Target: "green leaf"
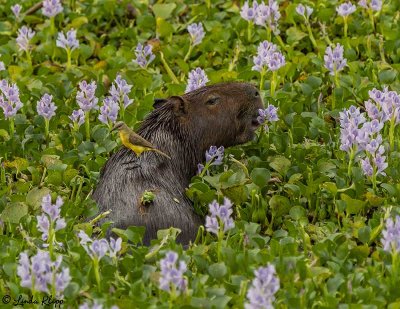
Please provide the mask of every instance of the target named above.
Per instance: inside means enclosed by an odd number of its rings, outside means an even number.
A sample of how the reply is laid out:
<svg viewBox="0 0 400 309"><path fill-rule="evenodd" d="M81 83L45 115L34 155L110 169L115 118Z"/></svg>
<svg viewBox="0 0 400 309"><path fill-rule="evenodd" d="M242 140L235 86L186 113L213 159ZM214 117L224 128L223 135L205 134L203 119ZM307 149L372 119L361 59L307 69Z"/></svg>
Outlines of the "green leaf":
<svg viewBox="0 0 400 309"><path fill-rule="evenodd" d="M393 82L396 78L398 74L399 73L394 70L384 70L379 72L379 79L381 83L385 84L389 84Z"/></svg>
<svg viewBox="0 0 400 309"><path fill-rule="evenodd" d="M70 26L69 28L79 29L82 25L87 24L89 21L87 17L83 16L79 16L79 17L74 18L68 26Z"/></svg>
<svg viewBox="0 0 400 309"><path fill-rule="evenodd" d="M290 209L289 214L293 220L298 220L303 217L306 217L306 211L304 207L300 206L295 206Z"/></svg>
<svg viewBox="0 0 400 309"><path fill-rule="evenodd" d="M346 212L349 214L357 214L361 212L361 211L364 207L366 203L366 201L356 200L358 199L353 199L347 195L345 194L340 194L341 198L346 204Z"/></svg>
<svg viewBox="0 0 400 309"><path fill-rule="evenodd" d="M208 271L210 275L214 278L219 279L225 276L227 272L227 268L223 262L219 262L221 263L216 263L209 266Z"/></svg>
<svg viewBox="0 0 400 309"><path fill-rule="evenodd" d="M154 5L153 6L153 11L157 19L158 18L166 19L172 16L171 15L171 14L176 7L176 4L174 3L168 3L164 4L158 3Z"/></svg>
<svg viewBox="0 0 400 309"><path fill-rule="evenodd" d="M283 196L276 195L272 196L269 202L269 206L271 207L271 211L278 217L289 212L290 206L290 202L288 198L284 196Z"/></svg>
<svg viewBox="0 0 400 309"><path fill-rule="evenodd" d="M10 139L9 133L5 130L4 129L0 129L0 137L5 141L11 140Z"/></svg>
<svg viewBox="0 0 400 309"><path fill-rule="evenodd" d="M358 230L358 239L365 244L366 244L370 241L371 229L369 226L366 226L359 229Z"/></svg>
<svg viewBox="0 0 400 309"><path fill-rule="evenodd" d="M291 165L291 161L285 157L281 156L275 156L274 158L273 156L271 163L270 161L270 166L281 175L284 176L285 176L287 171Z"/></svg>
<svg viewBox="0 0 400 309"><path fill-rule="evenodd" d="M41 207L43 197L51 193L51 190L45 187L39 188L35 187L27 193L26 197L26 201L27 205L28 205L34 209L37 209Z"/></svg>
<svg viewBox="0 0 400 309"><path fill-rule="evenodd" d="M3 220L7 222L14 223L19 223L21 218L28 214L28 205L22 202L15 202L17 203L12 203L8 204L1 214L0 217Z"/></svg>
<svg viewBox="0 0 400 309"><path fill-rule="evenodd" d="M262 188L267 185L267 184L271 177L270 172L268 169L264 168L254 168L252 171L250 176L252 180L255 184L261 188Z"/></svg>
<svg viewBox="0 0 400 309"><path fill-rule="evenodd" d="M300 40L307 36L307 34L303 32L296 27L291 27L286 30L287 38L287 43L291 45L296 45ZM292 44L295 43L297 43L296 44Z"/></svg>

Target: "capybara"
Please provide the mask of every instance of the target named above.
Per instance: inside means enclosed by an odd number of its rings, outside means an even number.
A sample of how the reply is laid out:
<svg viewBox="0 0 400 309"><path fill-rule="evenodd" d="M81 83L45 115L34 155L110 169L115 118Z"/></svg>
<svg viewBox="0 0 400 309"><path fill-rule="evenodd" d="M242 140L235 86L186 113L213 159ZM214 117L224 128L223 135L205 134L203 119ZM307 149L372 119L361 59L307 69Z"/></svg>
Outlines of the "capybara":
<svg viewBox="0 0 400 309"><path fill-rule="evenodd" d="M143 152L138 158L132 150L123 147L110 157L101 172L100 179L93 196L101 211L112 210L109 217L117 228L126 228L131 225L146 227L143 243L148 244L156 237L157 230L172 227L178 228L182 231L176 241L186 244L194 239L203 220L195 213L190 200L184 193L197 169L197 164L204 161L206 150L213 145L226 147L244 143L252 139L255 131L259 126L257 119L259 109L264 107L258 91L252 84L233 82L206 86L180 96L173 96L167 99L155 99L154 109L141 124L137 133L172 158L170 159L153 152ZM145 191L154 191L155 197L151 204L142 205L140 199Z"/></svg>

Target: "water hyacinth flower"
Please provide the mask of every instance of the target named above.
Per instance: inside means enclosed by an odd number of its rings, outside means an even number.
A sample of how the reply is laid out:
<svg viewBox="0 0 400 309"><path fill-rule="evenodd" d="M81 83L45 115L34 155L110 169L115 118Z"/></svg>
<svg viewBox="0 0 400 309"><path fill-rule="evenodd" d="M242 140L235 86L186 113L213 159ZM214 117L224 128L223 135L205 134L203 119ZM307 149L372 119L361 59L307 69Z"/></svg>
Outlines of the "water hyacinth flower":
<svg viewBox="0 0 400 309"><path fill-rule="evenodd" d="M376 119L372 117L379 118L383 122L392 120L396 124L400 123L400 96L397 92L393 91L389 91L387 86L385 86L382 91L375 88L369 91L370 99L365 103L366 109L371 118Z"/></svg>
<svg viewBox="0 0 400 309"><path fill-rule="evenodd" d="M360 161L362 170L366 176L371 177L374 189L376 189L376 177L379 175L385 175L384 171L389 165L385 162L386 158L384 155L385 150L382 144L382 137L379 133L383 126L383 124L378 119L374 119L371 121L366 121L365 114L360 112L359 108L352 106L347 110L340 112L340 118L341 134L340 138L341 144L340 149L349 153L348 175L351 176L351 167L354 161L355 156L362 151L365 151L366 156Z"/></svg>
<svg viewBox="0 0 400 309"><path fill-rule="evenodd" d="M280 68L286 64L284 55L279 52L273 52L271 56L268 63L268 69L271 71L276 71Z"/></svg>
<svg viewBox="0 0 400 309"><path fill-rule="evenodd" d="M45 241L49 240L51 242L54 240L49 239L49 235L54 231L51 230L57 231L62 229L66 227L66 223L64 219L60 217L61 207L63 203L62 197L58 196L55 204L52 204L51 199L51 194L44 196L42 200L42 205L41 203L43 214L37 217L38 222L37 227L42 233L42 240Z"/></svg>
<svg viewBox="0 0 400 309"><path fill-rule="evenodd" d="M52 100L53 99L52 95L50 95L46 93L42 97L37 103L37 110L38 114L42 116L46 119L49 120L55 115L55 111L57 108L55 104Z"/></svg>
<svg viewBox="0 0 400 309"><path fill-rule="evenodd" d="M19 19L22 8L22 6L18 4L14 4L16 5L11 6L11 10L18 21L18 19Z"/></svg>
<svg viewBox="0 0 400 309"><path fill-rule="evenodd" d="M219 235L219 233L223 234L224 233L231 229L235 226L234 222L231 216L233 212L232 209L232 203L228 198L224 198L224 203L220 205L216 200L209 204L209 211L210 215L206 217L206 222L205 226L207 231L214 234Z"/></svg>
<svg viewBox="0 0 400 309"><path fill-rule="evenodd" d="M60 0L43 0L43 4L42 11L43 15L50 18L54 17L63 11L63 8L61 2L60 4Z"/></svg>
<svg viewBox="0 0 400 309"><path fill-rule="evenodd" d="M248 302L244 305L246 309L273 308L274 308L273 303L275 299L275 293L279 290L280 286L280 282L279 278L276 274L276 271L274 265L270 264L265 267L261 267L254 271L255 276L247 293L247 298Z"/></svg>
<svg viewBox="0 0 400 309"><path fill-rule="evenodd" d="M191 38L191 42L193 46L195 46L201 43L205 35L204 29L202 24L200 21L198 24L194 23L188 25L187 29L189 33Z"/></svg>
<svg viewBox="0 0 400 309"><path fill-rule="evenodd" d="M363 171L366 176L373 177L373 181L376 176L381 174L385 176L386 175L384 171L388 166L388 163L384 160L386 160L386 156L384 156L385 150L382 144L382 137L379 133L374 139L372 136L365 147L367 153L367 157L361 163ZM373 165L370 164L372 160Z"/></svg>
<svg viewBox="0 0 400 309"><path fill-rule="evenodd" d="M63 32L59 32L58 35L56 42L56 46L64 49L73 51L79 47L79 42L76 37L77 30L73 29L73 28L68 31L67 30L66 36Z"/></svg>
<svg viewBox="0 0 400 309"><path fill-rule="evenodd" d="M96 81L93 81L89 84L84 80L79 83L80 90L77 92L76 99L79 106L85 113L85 124L86 140L90 142L90 119L89 114L92 109L96 110L99 108L97 104L98 104L98 99L95 95L95 91L97 87Z"/></svg>
<svg viewBox="0 0 400 309"><path fill-rule="evenodd" d="M399 253L400 251L400 217L398 214L395 219L395 220L389 217L386 221L386 227L382 232L382 236L381 242L384 250L391 253L391 252L395 252Z"/></svg>
<svg viewBox="0 0 400 309"><path fill-rule="evenodd" d="M78 235L80 239L80 243L87 253L92 259L101 260L109 251L109 244L107 240L105 239L96 240L92 240L85 232L81 230Z"/></svg>
<svg viewBox="0 0 400 309"><path fill-rule="evenodd" d="M117 239L113 239L115 238L110 237L109 246L109 255L111 258L115 258L116 257L118 252L121 250L122 246L122 240L120 237Z"/></svg>
<svg viewBox="0 0 400 309"><path fill-rule="evenodd" d="M274 44L265 40L259 44L257 51L257 55L253 57L254 66L252 68L253 72L254 71L262 72L264 70L276 71L285 64L285 58L278 50L277 46Z"/></svg>
<svg viewBox="0 0 400 309"><path fill-rule="evenodd" d="M1 92L0 97L0 106L3 110L4 116L7 119L12 118L15 116L19 109L21 109L23 105L21 101L20 100L19 94L19 90L16 84L10 84L5 80L1 80L0 83L0 88Z"/></svg>
<svg viewBox="0 0 400 309"><path fill-rule="evenodd" d="M249 2L247 1L246 0L241 9L240 14L242 18L250 22L250 21L254 21L255 18L257 13L258 3L255 1L253 1L252 6L249 6Z"/></svg>
<svg viewBox="0 0 400 309"><path fill-rule="evenodd" d="M267 6L263 1L258 5L255 18L254 19L255 25L265 26L269 32L271 30L276 34L280 33L279 32L278 27L278 21L281 16L280 12L279 11L279 6L276 0L269 0ZM270 40L270 37L267 38ZM270 34L267 35L270 36Z"/></svg>
<svg viewBox="0 0 400 309"><path fill-rule="evenodd" d="M326 68L330 71L330 75L334 75L338 72L342 71L347 64L347 59L343 57L344 49L344 47L338 43L337 43L336 47L332 49L332 47L328 46L325 52L324 58L325 64L325 68Z"/></svg>
<svg viewBox="0 0 400 309"><path fill-rule="evenodd" d="M393 91L389 91L388 87L384 87L382 92L375 88L369 91L370 99L365 102L365 108L370 118L374 120L376 119L383 123L389 122L389 139L390 149L393 150L394 149L395 135L395 128L400 122L400 95Z"/></svg>
<svg viewBox="0 0 400 309"><path fill-rule="evenodd" d="M76 129L78 129L85 121L85 114L83 110L81 109L77 109L79 110L74 110L70 116L69 117L73 123L73 125L70 125Z"/></svg>
<svg viewBox="0 0 400 309"><path fill-rule="evenodd" d="M306 5L300 4L298 4L296 8L296 12L304 18L307 29L309 36L310 39L315 49L318 49L318 47L313 34L310 23L309 24L309 19L313 11L313 8Z"/></svg>
<svg viewBox="0 0 400 309"><path fill-rule="evenodd" d="M313 10L314 9L309 6L305 5L305 6L302 4L298 4L298 6L296 8L296 12L300 15L307 19L309 18L313 11Z"/></svg>
<svg viewBox="0 0 400 309"><path fill-rule="evenodd" d="M267 124L269 122L275 122L279 120L277 112L278 108L277 109L274 105L270 105L265 109L259 109L258 111L259 117L258 115L257 120L260 124L264 124L264 127L267 132L269 128Z"/></svg>
<svg viewBox="0 0 400 309"><path fill-rule="evenodd" d="M343 17L347 16L355 12L356 10L356 6L350 2L347 2L343 3L336 8L337 14Z"/></svg>
<svg viewBox="0 0 400 309"><path fill-rule="evenodd" d="M341 132L340 140L341 144L340 149L344 151L349 152L353 151L355 155L360 151L364 150L365 141L368 136L364 130L360 126L367 121L364 114L360 112L360 108L356 108L355 106L351 106L349 109L339 113L340 117L340 134Z"/></svg>
<svg viewBox="0 0 400 309"><path fill-rule="evenodd" d="M95 93L97 86L96 82L94 81L88 84L85 80L84 80L79 83L79 88L81 89L77 92L76 99L79 106L84 112L88 112L93 109L98 109L98 99L95 95Z"/></svg>
<svg viewBox="0 0 400 309"><path fill-rule="evenodd" d="M108 96L103 99L103 104L100 108L100 114L97 118L103 123L109 125L111 121L111 123L115 123L117 119L119 110L120 108L119 104L115 101L113 97L109 96Z"/></svg>
<svg viewBox="0 0 400 309"><path fill-rule="evenodd" d="M270 89L272 97L274 95L276 86L278 82L277 70L286 64L284 55L278 51L277 46L274 44L265 40L259 44L257 51L257 55L253 57L253 61L254 65L251 70L260 72L261 77L260 80L260 91L264 86L264 78L267 71L272 71L271 87Z"/></svg>
<svg viewBox="0 0 400 309"><path fill-rule="evenodd" d="M202 24L200 21L198 24L194 23L188 25L187 29L189 33L191 38L191 42L187 53L184 58L184 61L187 61L189 57L194 46L199 45L202 41L205 35L204 29Z"/></svg>
<svg viewBox="0 0 400 309"><path fill-rule="evenodd" d="M29 258L26 252L20 253L19 261L17 269L17 273L21 281L21 286L24 287L29 288L33 291L37 291L47 293L49 293L54 290L58 296L62 295L64 291L69 284L71 280L70 272L68 267L60 269L60 267L62 260L62 256L58 256L56 261L51 260L49 252L43 251L39 251L36 255ZM53 278L55 278L54 285L53 284Z"/></svg>
<svg viewBox="0 0 400 309"><path fill-rule="evenodd" d="M22 51L29 52L30 48L30 41L33 37L35 35L35 31L34 31L26 26L22 26L18 31L18 36L16 40L18 46L20 51Z"/></svg>
<svg viewBox="0 0 400 309"><path fill-rule="evenodd" d="M170 293L171 293L171 289L176 292L184 292L187 287L187 279L182 275L187 271L187 266L185 262L181 260L178 261L178 254L172 251L168 251L163 259L160 260L160 264L161 274L159 281L159 288ZM179 266L177 265L179 261Z"/></svg>
<svg viewBox="0 0 400 309"><path fill-rule="evenodd" d="M129 105L133 103L133 99L129 99L128 95L131 91L132 85L130 85L125 81L127 80L122 79L121 75L118 74L112 85L110 89L110 94L114 100L116 102L123 106L125 108L129 106Z"/></svg>
<svg viewBox="0 0 400 309"><path fill-rule="evenodd" d="M360 6L366 9L370 9L373 11L380 11L382 8L382 0L360 0L358 3Z"/></svg>
<svg viewBox="0 0 400 309"><path fill-rule="evenodd" d="M5 65L3 61L0 61L0 72L5 70Z"/></svg>
<svg viewBox="0 0 400 309"><path fill-rule="evenodd" d="M354 5L350 2L347 2L340 5L336 8L338 15L343 17L344 25L344 37L347 38L347 32L348 26L347 22L348 16L356 11L356 6Z"/></svg>
<svg viewBox="0 0 400 309"><path fill-rule="evenodd" d="M140 43L139 42L135 50L136 59L132 61L136 63L142 68L146 69L149 64L155 59L155 56L152 51L152 46L150 45L146 45L145 47Z"/></svg>
<svg viewBox="0 0 400 309"><path fill-rule="evenodd" d="M249 43L251 41L253 24L255 19L257 15L258 3L255 1L253 1L252 6L250 6L248 1L245 1L245 2L241 9L240 14L242 18L248 21L248 25L247 34Z"/></svg>
<svg viewBox="0 0 400 309"><path fill-rule="evenodd" d="M187 86L185 92L186 93L193 91L206 85L206 84L209 80L205 72L205 71L198 67L198 68L195 69L189 72L189 77Z"/></svg>
<svg viewBox="0 0 400 309"><path fill-rule="evenodd" d="M89 237L85 232L81 230L78 234L78 236L80 239L80 243L85 250L88 254L93 260L95 259L99 260L105 256L105 255L109 255L111 257L115 257L120 250L121 250L121 246L122 240L121 238L116 239L110 238L110 243L105 239L94 240Z"/></svg>
<svg viewBox="0 0 400 309"><path fill-rule="evenodd" d="M71 57L72 51L78 48L79 46L79 42L76 37L76 32L77 31L72 28L66 34L65 36L63 32L58 32L58 37L56 41L56 46L65 49L67 54L67 69L71 67Z"/></svg>
<svg viewBox="0 0 400 309"><path fill-rule="evenodd" d="M206 155L206 162L210 164L211 165L221 165L222 163L223 158L224 154L224 148L225 147L221 146L218 148L215 146L211 146L206 152L205 157Z"/></svg>

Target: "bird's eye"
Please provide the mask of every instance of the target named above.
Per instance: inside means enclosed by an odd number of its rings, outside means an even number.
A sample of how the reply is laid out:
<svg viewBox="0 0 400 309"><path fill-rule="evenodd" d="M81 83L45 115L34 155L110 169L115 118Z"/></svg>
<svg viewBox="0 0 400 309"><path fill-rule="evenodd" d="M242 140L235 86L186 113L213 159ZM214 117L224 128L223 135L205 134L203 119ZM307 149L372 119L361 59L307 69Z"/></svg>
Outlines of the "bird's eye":
<svg viewBox="0 0 400 309"><path fill-rule="evenodd" d="M209 99L208 99L206 103L208 105L214 105L218 103L219 102L219 98L217 97L213 97Z"/></svg>

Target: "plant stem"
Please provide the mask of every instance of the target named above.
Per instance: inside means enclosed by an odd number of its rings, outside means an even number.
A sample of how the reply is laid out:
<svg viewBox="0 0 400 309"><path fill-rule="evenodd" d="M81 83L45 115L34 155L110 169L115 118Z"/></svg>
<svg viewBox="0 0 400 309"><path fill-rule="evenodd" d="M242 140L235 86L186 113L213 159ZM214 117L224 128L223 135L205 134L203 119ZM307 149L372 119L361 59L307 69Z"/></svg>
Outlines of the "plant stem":
<svg viewBox="0 0 400 309"><path fill-rule="evenodd" d="M354 149L352 148L350 151L349 157L348 170L348 174L349 180L351 179L351 175L352 173L351 169L353 164L355 153Z"/></svg>
<svg viewBox="0 0 400 309"><path fill-rule="evenodd" d="M275 34L276 39L277 39L279 44L283 50L287 50L285 48L285 44L279 34Z"/></svg>
<svg viewBox="0 0 400 309"><path fill-rule="evenodd" d="M48 145L49 140L48 142L49 132L49 119L45 118L45 140Z"/></svg>
<svg viewBox="0 0 400 309"><path fill-rule="evenodd" d="M218 237L217 252L218 262L222 261L221 260L221 247L224 234L223 229L223 224L221 224L222 222L220 221L220 224L218 232Z"/></svg>
<svg viewBox="0 0 400 309"><path fill-rule="evenodd" d="M267 26L266 25L267 35L267 39L270 43L271 41L271 29Z"/></svg>
<svg viewBox="0 0 400 309"><path fill-rule="evenodd" d="M277 71L273 71L272 74L271 82L270 93L271 97L274 97L275 92L277 84Z"/></svg>
<svg viewBox="0 0 400 309"><path fill-rule="evenodd" d="M177 78L167 63L162 52L160 50L160 54L161 60L162 62L164 67L172 81L176 84L179 84L179 82Z"/></svg>
<svg viewBox="0 0 400 309"><path fill-rule="evenodd" d="M260 85L259 89L262 90L263 90L264 86L264 77L266 73L265 71L265 67L263 67L261 72L260 73L261 77L260 78Z"/></svg>
<svg viewBox="0 0 400 309"><path fill-rule="evenodd" d="M368 9L368 14L370 19L373 31L374 33L375 31L375 25L373 12L371 8Z"/></svg>
<svg viewBox="0 0 400 309"><path fill-rule="evenodd" d="M13 142L14 138L15 131L14 124L14 118L12 117L10 118L9 119L9 128L10 138Z"/></svg>
<svg viewBox="0 0 400 309"><path fill-rule="evenodd" d="M346 16L343 17L344 21L344 38L348 39L347 38L347 33L348 29L347 18Z"/></svg>
<svg viewBox="0 0 400 309"><path fill-rule="evenodd" d="M252 35L253 23L254 22L250 21L248 23L247 33L247 37L249 44L251 41Z"/></svg>
<svg viewBox="0 0 400 309"><path fill-rule="evenodd" d="M312 44L317 51L318 49L318 47L315 39L313 35L312 30L308 21L306 21L306 24L309 35L310 41L311 39Z"/></svg>
<svg viewBox="0 0 400 309"><path fill-rule="evenodd" d="M377 191L376 178L376 173L377 173L376 169L377 169L375 165L373 168L372 178L371 176L371 181L373 185L373 191L375 195Z"/></svg>
<svg viewBox="0 0 400 309"><path fill-rule="evenodd" d="M86 139L88 141L90 141L90 119L89 115L90 111L86 111L88 112L85 112L85 123Z"/></svg>
<svg viewBox="0 0 400 309"><path fill-rule="evenodd" d="M67 63L66 68L68 71L71 67L71 56L72 52L71 52L70 48L68 48L66 49L67 55Z"/></svg>
<svg viewBox="0 0 400 309"><path fill-rule="evenodd" d="M28 61L29 66L32 66L32 61L31 57L30 52L28 49L26 52L27 59L27 63Z"/></svg>
<svg viewBox="0 0 400 309"><path fill-rule="evenodd" d="M49 246L49 252L51 259L54 259L54 243L55 237L54 224L51 220L51 222L49 230L48 242Z"/></svg>
<svg viewBox="0 0 400 309"><path fill-rule="evenodd" d="M186 61L188 60L191 53L193 49L193 45L191 43L188 50L188 51L184 58L184 62L188 62Z"/></svg>
<svg viewBox="0 0 400 309"><path fill-rule="evenodd" d="M386 61L384 51L384 42L383 37L381 34L379 37L379 50L381 58L381 61L385 63Z"/></svg>
<svg viewBox="0 0 400 309"><path fill-rule="evenodd" d="M391 119L390 120L389 135L389 139L390 149L392 153L394 150L394 144L395 138L394 134L395 128L396 123L395 122L396 115L393 115Z"/></svg>
<svg viewBox="0 0 400 309"><path fill-rule="evenodd" d="M55 19L56 18L52 17L50 19L50 32L52 36L55 34Z"/></svg>
<svg viewBox="0 0 400 309"><path fill-rule="evenodd" d="M100 293L101 289L101 285L99 269L99 260L96 256L94 259L93 257L93 265L95 276L96 281L98 286L98 290Z"/></svg>

